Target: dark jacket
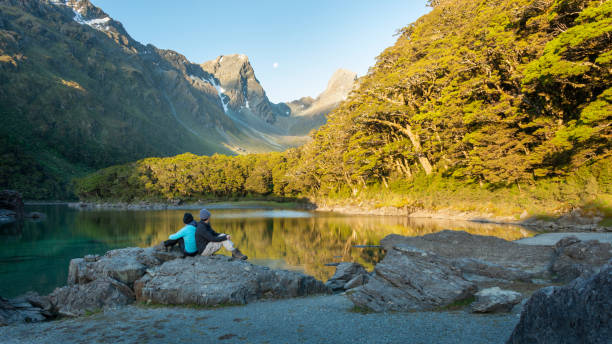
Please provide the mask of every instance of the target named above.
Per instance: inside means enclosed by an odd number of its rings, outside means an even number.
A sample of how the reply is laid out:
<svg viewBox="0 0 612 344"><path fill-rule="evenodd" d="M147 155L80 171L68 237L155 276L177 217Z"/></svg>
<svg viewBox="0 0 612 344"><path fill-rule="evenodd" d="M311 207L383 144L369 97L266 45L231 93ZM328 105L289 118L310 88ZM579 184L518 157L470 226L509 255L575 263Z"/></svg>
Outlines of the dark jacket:
<svg viewBox="0 0 612 344"><path fill-rule="evenodd" d="M196 245L198 254L201 254L204 250L206 246L210 242L221 242L227 240L227 235L221 235L215 232L212 228L209 223L201 221L197 223L195 236L196 238Z"/></svg>

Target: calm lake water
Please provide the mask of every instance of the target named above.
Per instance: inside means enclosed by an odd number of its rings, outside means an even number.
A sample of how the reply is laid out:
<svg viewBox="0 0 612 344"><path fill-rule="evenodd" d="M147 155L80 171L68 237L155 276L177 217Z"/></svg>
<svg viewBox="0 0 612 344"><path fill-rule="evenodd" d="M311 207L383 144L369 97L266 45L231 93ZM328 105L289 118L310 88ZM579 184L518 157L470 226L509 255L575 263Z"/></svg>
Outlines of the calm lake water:
<svg viewBox="0 0 612 344"><path fill-rule="evenodd" d="M415 236L436 232L444 229L463 230L475 234L490 235L512 240L535 235L531 231L515 226L485 224L457 221L437 221L426 219L412 219L401 217L360 216L281 209L268 206L249 205L250 209L240 205L225 204L210 206L212 227L218 232L232 234L232 239L253 264L301 271L326 281L336 269L324 263L358 261L370 269L383 257L380 249L354 249L351 245L375 245L388 234ZM21 227L11 226L0 227L0 296L13 297L32 290L45 294L66 283L70 259L90 254L102 254L111 249L133 246L146 247L158 244L182 227L182 216L187 210L197 217L198 209L184 210L127 211L109 210L76 210L64 205L26 205L26 212L36 211L46 213L46 219L39 221L25 221ZM222 249L220 253L229 254Z"/></svg>

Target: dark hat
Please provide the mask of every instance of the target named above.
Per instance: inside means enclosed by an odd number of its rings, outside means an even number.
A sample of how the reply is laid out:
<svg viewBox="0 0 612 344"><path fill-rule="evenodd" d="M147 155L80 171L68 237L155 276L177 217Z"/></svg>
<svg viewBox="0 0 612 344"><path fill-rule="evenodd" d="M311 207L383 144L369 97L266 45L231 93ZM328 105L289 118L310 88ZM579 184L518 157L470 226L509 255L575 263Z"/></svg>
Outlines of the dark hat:
<svg viewBox="0 0 612 344"><path fill-rule="evenodd" d="M194 219L191 213L185 213L183 218L183 222L186 224L190 224Z"/></svg>
<svg viewBox="0 0 612 344"><path fill-rule="evenodd" d="M203 208L200 212L199 215L201 220L207 220L211 215L211 214L207 209Z"/></svg>

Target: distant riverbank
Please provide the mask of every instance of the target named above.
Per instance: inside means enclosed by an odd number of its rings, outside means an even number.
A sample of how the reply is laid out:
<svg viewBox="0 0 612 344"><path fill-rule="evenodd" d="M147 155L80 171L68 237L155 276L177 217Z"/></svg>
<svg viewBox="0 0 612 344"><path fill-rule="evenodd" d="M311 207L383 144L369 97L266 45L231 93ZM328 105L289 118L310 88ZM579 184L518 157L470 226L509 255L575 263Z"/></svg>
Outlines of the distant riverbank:
<svg viewBox="0 0 612 344"><path fill-rule="evenodd" d="M605 226L601 225L602 217L587 215L583 214L579 208L571 212L557 217L547 216L531 216L525 212L522 214L514 216L503 216L487 213L454 210L449 208L436 210L418 209L413 209L409 207L394 207L390 206L378 207L373 207L367 204L354 205L338 204L322 204L317 206L316 211L323 211L336 212L344 214L355 214L390 216L405 216L413 218L427 218L445 220L458 220L484 223L505 224L520 226L542 232L578 231L581 232L612 232L612 226Z"/></svg>
<svg viewBox="0 0 612 344"><path fill-rule="evenodd" d="M448 208L435 210L421 209L410 207L377 206L363 202L359 204L352 204L344 202L333 202L321 201L315 202L299 201L287 202L247 200L246 201L190 202L175 201L169 202L151 202L147 201L133 202L67 202L68 206L75 209L88 210L98 209L117 210L175 210L200 208L205 207L211 209L258 209L275 208L309 210L324 212L331 212L348 215L403 216L413 218L425 218L445 220L455 220L497 224L506 224L520 226L541 232L557 232L566 231L589 232L612 232L612 226L603 225L603 217L587 214L578 208L568 213L556 217L550 216L534 216L525 212L511 216L502 216L491 213L485 213L474 211L460 211Z"/></svg>

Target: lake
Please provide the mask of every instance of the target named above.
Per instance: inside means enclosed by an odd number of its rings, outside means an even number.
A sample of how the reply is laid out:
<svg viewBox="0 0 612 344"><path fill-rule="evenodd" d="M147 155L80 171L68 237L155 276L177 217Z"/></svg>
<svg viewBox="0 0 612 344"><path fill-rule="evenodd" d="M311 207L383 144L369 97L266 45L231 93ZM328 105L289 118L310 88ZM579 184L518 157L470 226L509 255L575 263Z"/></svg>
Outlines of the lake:
<svg viewBox="0 0 612 344"><path fill-rule="evenodd" d="M211 225L217 232L230 234L237 247L248 256L251 263L277 268L302 271L324 281L333 275L335 268L324 264L338 262L359 262L369 269L384 256L382 250L375 248L353 248L353 245L377 245L382 238L389 234L417 236L435 232L445 229L463 230L473 234L489 235L511 240L533 236L535 232L516 226L475 223L463 221L437 220L389 216L361 216L286 209L268 204L263 205L251 204L247 205L238 204L215 204L208 207L212 214ZM38 211L46 214L46 219L38 221L26 221L20 226L0 226L0 297L13 297L32 290L46 295L55 288L66 284L70 259L90 254L102 254L111 249L133 246L146 247L158 244L182 227L182 220L184 212L190 212L197 218L200 209L178 210L80 210L63 205L27 205L26 212ZM229 255L223 248L219 253Z"/></svg>

